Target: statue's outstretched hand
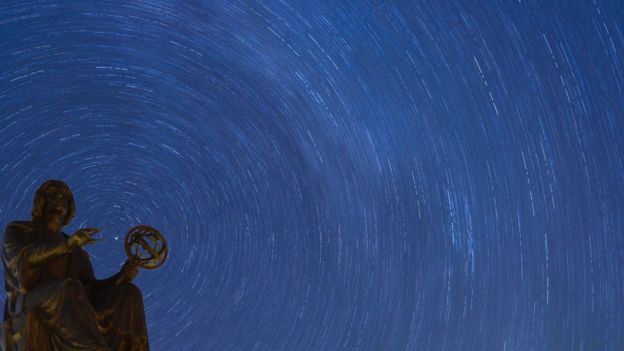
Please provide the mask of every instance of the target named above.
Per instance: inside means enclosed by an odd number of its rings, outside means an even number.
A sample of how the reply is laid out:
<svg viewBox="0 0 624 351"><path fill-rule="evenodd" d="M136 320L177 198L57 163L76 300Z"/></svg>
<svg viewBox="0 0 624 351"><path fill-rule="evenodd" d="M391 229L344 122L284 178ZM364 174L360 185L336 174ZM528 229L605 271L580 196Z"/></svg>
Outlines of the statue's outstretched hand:
<svg viewBox="0 0 624 351"><path fill-rule="evenodd" d="M93 227L83 228L77 231L69 238L68 243L71 248L80 248L86 245L91 244L96 242L97 240L92 237L92 236L97 233L102 229Z"/></svg>
<svg viewBox="0 0 624 351"><path fill-rule="evenodd" d="M126 260L126 261L120 271L119 274L120 279L122 283L125 282L131 282L137 276L139 268L138 264L135 261L131 260Z"/></svg>

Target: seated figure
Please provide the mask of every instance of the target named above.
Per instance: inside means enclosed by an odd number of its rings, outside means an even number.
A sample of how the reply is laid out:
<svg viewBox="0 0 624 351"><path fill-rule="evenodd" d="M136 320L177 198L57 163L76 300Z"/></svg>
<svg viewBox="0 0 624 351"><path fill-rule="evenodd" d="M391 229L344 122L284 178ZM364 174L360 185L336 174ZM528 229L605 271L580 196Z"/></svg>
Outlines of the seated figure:
<svg viewBox="0 0 624 351"><path fill-rule="evenodd" d="M2 349L8 351L67 351L71 350L100 351L149 351L142 295L137 287L131 283L138 271L138 266L128 259L119 272L108 279L99 280L95 278L88 254L82 247L96 241L91 236L100 230L96 228L84 228L69 236L60 230L71 221L75 213L74 198L69 188L63 181L49 180L36 191L31 221L15 221L7 225L4 235L2 256L7 297L5 301Z"/></svg>

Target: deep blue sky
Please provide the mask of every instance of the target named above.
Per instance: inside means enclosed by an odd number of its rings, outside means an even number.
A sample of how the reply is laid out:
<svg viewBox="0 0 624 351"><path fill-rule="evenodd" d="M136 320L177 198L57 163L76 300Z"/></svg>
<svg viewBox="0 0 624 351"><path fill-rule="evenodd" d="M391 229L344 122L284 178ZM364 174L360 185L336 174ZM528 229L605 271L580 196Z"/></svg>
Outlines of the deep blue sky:
<svg viewBox="0 0 624 351"><path fill-rule="evenodd" d="M0 224L29 217L34 191L47 178L63 179L74 189L78 212L67 233L83 226L102 226L104 240L89 248L98 276L114 274L124 259L121 241L127 229L142 222L162 230L171 247L169 261L159 270L141 272L137 282L144 293L152 350L399 350L612 351L624 349L624 2L620 1L193 1L123 1L27 1L2 3L0 15Z"/></svg>

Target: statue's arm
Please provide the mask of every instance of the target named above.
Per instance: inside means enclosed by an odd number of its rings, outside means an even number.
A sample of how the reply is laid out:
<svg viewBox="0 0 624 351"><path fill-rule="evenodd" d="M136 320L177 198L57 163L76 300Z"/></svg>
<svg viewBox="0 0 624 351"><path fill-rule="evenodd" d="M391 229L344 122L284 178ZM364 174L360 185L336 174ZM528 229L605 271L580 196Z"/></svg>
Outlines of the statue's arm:
<svg viewBox="0 0 624 351"><path fill-rule="evenodd" d="M46 244L34 245L30 250L28 257L28 263L31 269L36 269L44 266L55 259L63 255L71 253L74 249L66 241L60 244Z"/></svg>
<svg viewBox="0 0 624 351"><path fill-rule="evenodd" d="M91 236L99 231L99 228L84 228L77 231L74 235L70 236L63 233L67 240L62 241L60 244L40 243L32 248L29 257L29 263L32 267L37 268L43 266L57 258L63 255L69 254L85 245L95 242L95 241Z"/></svg>

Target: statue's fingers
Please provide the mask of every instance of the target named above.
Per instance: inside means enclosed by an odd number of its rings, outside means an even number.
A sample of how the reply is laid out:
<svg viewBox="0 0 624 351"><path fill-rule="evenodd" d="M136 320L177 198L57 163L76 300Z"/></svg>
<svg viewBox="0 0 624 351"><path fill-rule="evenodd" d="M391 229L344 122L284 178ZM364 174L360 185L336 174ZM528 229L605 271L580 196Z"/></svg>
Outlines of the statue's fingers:
<svg viewBox="0 0 624 351"><path fill-rule="evenodd" d="M84 237L88 238L92 238L92 237L99 232L95 231L89 231L84 233Z"/></svg>
<svg viewBox="0 0 624 351"><path fill-rule="evenodd" d="M92 235L101 231L101 228L98 228L95 227L91 228L87 228L88 230L89 235Z"/></svg>
<svg viewBox="0 0 624 351"><path fill-rule="evenodd" d="M84 229L80 229L76 234L82 236L90 236L98 232L99 231L92 228L82 228Z"/></svg>
<svg viewBox="0 0 624 351"><path fill-rule="evenodd" d="M83 240L88 240L90 239L92 234L88 232L82 232L81 231L80 236Z"/></svg>
<svg viewBox="0 0 624 351"><path fill-rule="evenodd" d="M92 244L96 242L97 241L99 240L89 237L85 237L84 240L84 245Z"/></svg>

